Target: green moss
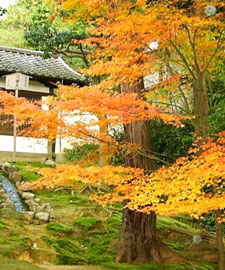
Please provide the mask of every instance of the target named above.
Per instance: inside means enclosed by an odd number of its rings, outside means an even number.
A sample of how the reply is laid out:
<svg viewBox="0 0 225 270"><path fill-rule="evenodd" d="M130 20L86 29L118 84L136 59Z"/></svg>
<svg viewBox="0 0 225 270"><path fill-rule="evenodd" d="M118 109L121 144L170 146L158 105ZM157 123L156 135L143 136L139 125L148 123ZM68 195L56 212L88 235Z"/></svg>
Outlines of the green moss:
<svg viewBox="0 0 225 270"><path fill-rule="evenodd" d="M73 223L73 225L85 230L87 230L94 227L96 224L100 222L100 219L95 217L78 217L78 219L77 217Z"/></svg>
<svg viewBox="0 0 225 270"><path fill-rule="evenodd" d="M167 242L163 241L165 244L175 250L180 251L184 250L186 248L191 244L186 242L179 243L171 242Z"/></svg>
<svg viewBox="0 0 225 270"><path fill-rule="evenodd" d="M76 205L81 205L83 206L85 204L90 203L89 196L85 194L76 194L69 200L71 200L70 202Z"/></svg>
<svg viewBox="0 0 225 270"><path fill-rule="evenodd" d="M46 242L49 246L52 246L54 243L54 241L50 238L46 236L41 236L41 239Z"/></svg>
<svg viewBox="0 0 225 270"><path fill-rule="evenodd" d="M190 262L183 264L160 264L150 263L139 265L134 265L123 263L109 263L103 264L103 269L108 270L214 270L215 268L215 266L208 264L200 265L193 263L188 263Z"/></svg>
<svg viewBox="0 0 225 270"><path fill-rule="evenodd" d="M57 256L58 260L57 264L72 265L80 264L83 263L87 263L87 260L84 253L84 250L77 241L75 241L64 239L60 239L55 242L54 246L59 255Z"/></svg>
<svg viewBox="0 0 225 270"><path fill-rule="evenodd" d="M5 229L6 227L5 223L0 221L0 229Z"/></svg>
<svg viewBox="0 0 225 270"><path fill-rule="evenodd" d="M50 223L46 225L46 229L48 230L55 231L64 232L66 233L71 232L71 228L65 225L66 224L58 223Z"/></svg>
<svg viewBox="0 0 225 270"><path fill-rule="evenodd" d="M4 259L0 258L0 270L39 270L43 269L39 267L31 264L27 262L14 260L8 259Z"/></svg>
<svg viewBox="0 0 225 270"><path fill-rule="evenodd" d="M195 232L199 231L186 224L177 220L177 219L170 217L157 216L157 229L161 229L165 227L170 227L168 226L180 228L186 230L193 231L191 232Z"/></svg>

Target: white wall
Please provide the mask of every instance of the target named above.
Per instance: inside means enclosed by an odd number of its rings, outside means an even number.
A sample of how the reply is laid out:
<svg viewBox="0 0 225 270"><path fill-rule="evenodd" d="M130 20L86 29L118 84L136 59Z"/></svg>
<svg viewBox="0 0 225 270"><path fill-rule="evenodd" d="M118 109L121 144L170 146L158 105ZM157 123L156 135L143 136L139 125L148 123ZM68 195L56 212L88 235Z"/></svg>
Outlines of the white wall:
<svg viewBox="0 0 225 270"><path fill-rule="evenodd" d="M43 154L47 154L48 152L48 143L47 139L38 139L26 137L17 137L17 145L16 150L17 152L28 153ZM0 151L14 152L13 151L13 136L0 135Z"/></svg>
<svg viewBox="0 0 225 270"><path fill-rule="evenodd" d="M98 119L96 116L89 113L81 113L81 112L77 110L78 111L73 111L73 112L65 116L65 114L63 117L66 123L67 121L68 125L72 125L80 122L81 123L91 124L91 127L90 125L89 130L99 130L99 126L95 124L98 120ZM60 138L60 136L58 136L57 140L56 138L55 152L56 154L64 151L65 148L70 149L72 149L74 144L82 144L88 141L90 142L91 141L91 137L90 139L85 141L79 138L74 137L64 138Z"/></svg>

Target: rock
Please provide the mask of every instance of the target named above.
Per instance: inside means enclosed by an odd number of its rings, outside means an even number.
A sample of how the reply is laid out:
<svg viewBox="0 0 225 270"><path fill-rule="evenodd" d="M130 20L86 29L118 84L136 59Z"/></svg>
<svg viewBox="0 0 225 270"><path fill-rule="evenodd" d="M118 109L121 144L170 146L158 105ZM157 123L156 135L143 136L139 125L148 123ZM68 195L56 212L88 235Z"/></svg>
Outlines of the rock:
<svg viewBox="0 0 225 270"><path fill-rule="evenodd" d="M2 166L2 170L8 175L10 171L11 165L10 163L6 162L4 162Z"/></svg>
<svg viewBox="0 0 225 270"><path fill-rule="evenodd" d="M49 222L50 216L50 214L45 212L38 212L37 214L36 212L35 218L36 218L41 221L48 222Z"/></svg>
<svg viewBox="0 0 225 270"><path fill-rule="evenodd" d="M16 187L19 187L20 183L18 180L16 183Z"/></svg>
<svg viewBox="0 0 225 270"><path fill-rule="evenodd" d="M33 223L33 220L35 213L31 211L26 211L28 212L23 212L25 218L29 223Z"/></svg>
<svg viewBox="0 0 225 270"><path fill-rule="evenodd" d="M48 159L49 158L42 158L41 160L41 164L45 164Z"/></svg>
<svg viewBox="0 0 225 270"><path fill-rule="evenodd" d="M35 198L34 201L38 203L40 202L40 198Z"/></svg>
<svg viewBox="0 0 225 270"><path fill-rule="evenodd" d="M31 188L29 187L25 187L20 190L23 192L31 191ZM22 181L21 184L21 186L25 185L29 185L31 183Z"/></svg>
<svg viewBox="0 0 225 270"><path fill-rule="evenodd" d="M22 198L26 200L29 200L35 197L36 196L32 193L28 192L23 192L22 194Z"/></svg>
<svg viewBox="0 0 225 270"><path fill-rule="evenodd" d="M14 204L9 198L5 200L6 201L2 203L3 208L8 208L13 210L17 210L16 209Z"/></svg>
<svg viewBox="0 0 225 270"><path fill-rule="evenodd" d="M23 214L31 217L34 218L35 212L31 211L25 211L27 212L23 212Z"/></svg>
<svg viewBox="0 0 225 270"><path fill-rule="evenodd" d="M9 195L7 193L3 193L2 195L1 193L1 197L5 199L9 199Z"/></svg>
<svg viewBox="0 0 225 270"><path fill-rule="evenodd" d="M48 165L52 166L56 166L56 163L52 160L46 160L45 164Z"/></svg>
<svg viewBox="0 0 225 270"><path fill-rule="evenodd" d="M34 247L35 249L38 248L38 247L37 243L34 243L33 245L33 249Z"/></svg>
<svg viewBox="0 0 225 270"><path fill-rule="evenodd" d="M31 199L27 200L25 200L25 202L29 207L30 211L35 212L36 212L38 205L38 204Z"/></svg>
<svg viewBox="0 0 225 270"><path fill-rule="evenodd" d="M10 172L11 177L10 178L16 183L17 182L21 182L22 180L22 175L17 172L13 172L11 176L11 174Z"/></svg>
<svg viewBox="0 0 225 270"><path fill-rule="evenodd" d="M193 243L196 244L200 244L202 241L202 239L200 235L194 235L193 238Z"/></svg>
<svg viewBox="0 0 225 270"><path fill-rule="evenodd" d="M45 203L40 206L38 206L37 211L38 212L43 212L50 213L52 210L51 205L49 203Z"/></svg>
<svg viewBox="0 0 225 270"><path fill-rule="evenodd" d="M10 172L18 172L18 167L16 166L11 166L10 168Z"/></svg>
<svg viewBox="0 0 225 270"><path fill-rule="evenodd" d="M6 193L5 192L5 190L4 189L0 189L0 194Z"/></svg>

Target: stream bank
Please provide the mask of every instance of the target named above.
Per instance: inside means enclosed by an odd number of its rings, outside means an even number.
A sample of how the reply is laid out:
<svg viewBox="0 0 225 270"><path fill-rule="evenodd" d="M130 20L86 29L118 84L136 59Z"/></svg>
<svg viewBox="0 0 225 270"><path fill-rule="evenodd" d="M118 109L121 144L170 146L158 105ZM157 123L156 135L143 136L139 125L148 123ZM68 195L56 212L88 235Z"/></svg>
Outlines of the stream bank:
<svg viewBox="0 0 225 270"><path fill-rule="evenodd" d="M17 212L23 212L24 216L30 223L39 224L48 223L51 217L50 214L52 211L51 204L47 203L40 205L40 198L37 198L35 194L28 188L21 188L21 186L28 184L23 181L23 177L18 171L18 167L14 166L7 162L4 162L0 167L4 174L6 174L12 181L8 180L4 175L0 175L0 180L3 188L8 196L7 201L8 202L2 205L5 209L9 204L11 209L13 209L12 202Z"/></svg>

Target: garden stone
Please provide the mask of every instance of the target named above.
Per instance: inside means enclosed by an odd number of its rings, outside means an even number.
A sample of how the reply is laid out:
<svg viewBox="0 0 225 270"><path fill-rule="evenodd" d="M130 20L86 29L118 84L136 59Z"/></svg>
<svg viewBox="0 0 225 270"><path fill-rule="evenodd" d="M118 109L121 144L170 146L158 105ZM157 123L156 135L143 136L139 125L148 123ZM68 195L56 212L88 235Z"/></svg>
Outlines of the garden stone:
<svg viewBox="0 0 225 270"><path fill-rule="evenodd" d="M25 202L29 207L30 211L32 211L36 212L36 210L38 206L38 204L31 199L27 200L25 200Z"/></svg>
<svg viewBox="0 0 225 270"><path fill-rule="evenodd" d="M42 158L41 160L41 164L45 164L48 159L49 158Z"/></svg>
<svg viewBox="0 0 225 270"><path fill-rule="evenodd" d="M6 201L2 203L3 208L8 208L13 210L17 210L16 209L14 204L9 198L5 200Z"/></svg>
<svg viewBox="0 0 225 270"><path fill-rule="evenodd" d="M35 198L34 201L38 203L40 202L40 198Z"/></svg>
<svg viewBox="0 0 225 270"><path fill-rule="evenodd" d="M29 187L25 187L21 189L23 192L31 191L31 188ZM31 184L28 182L21 182L21 186Z"/></svg>
<svg viewBox="0 0 225 270"><path fill-rule="evenodd" d="M38 248L38 247L37 243L34 243L33 245L33 249L34 247L35 249Z"/></svg>
<svg viewBox="0 0 225 270"><path fill-rule="evenodd" d="M35 213L31 211L28 211L23 213L25 218L28 222L32 223L32 221L34 217Z"/></svg>
<svg viewBox="0 0 225 270"><path fill-rule="evenodd" d="M1 198L8 199L9 199L9 195L7 193L3 193L1 196L3 197Z"/></svg>
<svg viewBox="0 0 225 270"><path fill-rule="evenodd" d="M16 187L19 187L20 183L18 180L16 183Z"/></svg>
<svg viewBox="0 0 225 270"><path fill-rule="evenodd" d="M57 164L52 160L46 160L45 164L47 165L54 166Z"/></svg>
<svg viewBox="0 0 225 270"><path fill-rule="evenodd" d="M2 168L3 171L8 175L9 174L9 170L11 166L11 164L7 162L4 162Z"/></svg>
<svg viewBox="0 0 225 270"><path fill-rule="evenodd" d="M17 183L15 182L21 182L22 180L22 175L17 172L13 172L11 177L10 177L13 181L13 182Z"/></svg>
<svg viewBox="0 0 225 270"><path fill-rule="evenodd" d="M194 235L193 238L193 243L196 244L200 244L202 241L202 239L200 235Z"/></svg>
<svg viewBox="0 0 225 270"><path fill-rule="evenodd" d="M39 220L41 221L48 222L49 222L50 216L50 214L45 212L40 212L36 213L35 217Z"/></svg>
<svg viewBox="0 0 225 270"><path fill-rule="evenodd" d="M43 203L45 204L41 204L43 205L41 206L43 210L43 212L45 212L50 213L52 210L50 203Z"/></svg>
<svg viewBox="0 0 225 270"><path fill-rule="evenodd" d="M32 193L28 192L24 192L23 194L22 192L22 198L26 200L29 200L35 197L36 196Z"/></svg>

